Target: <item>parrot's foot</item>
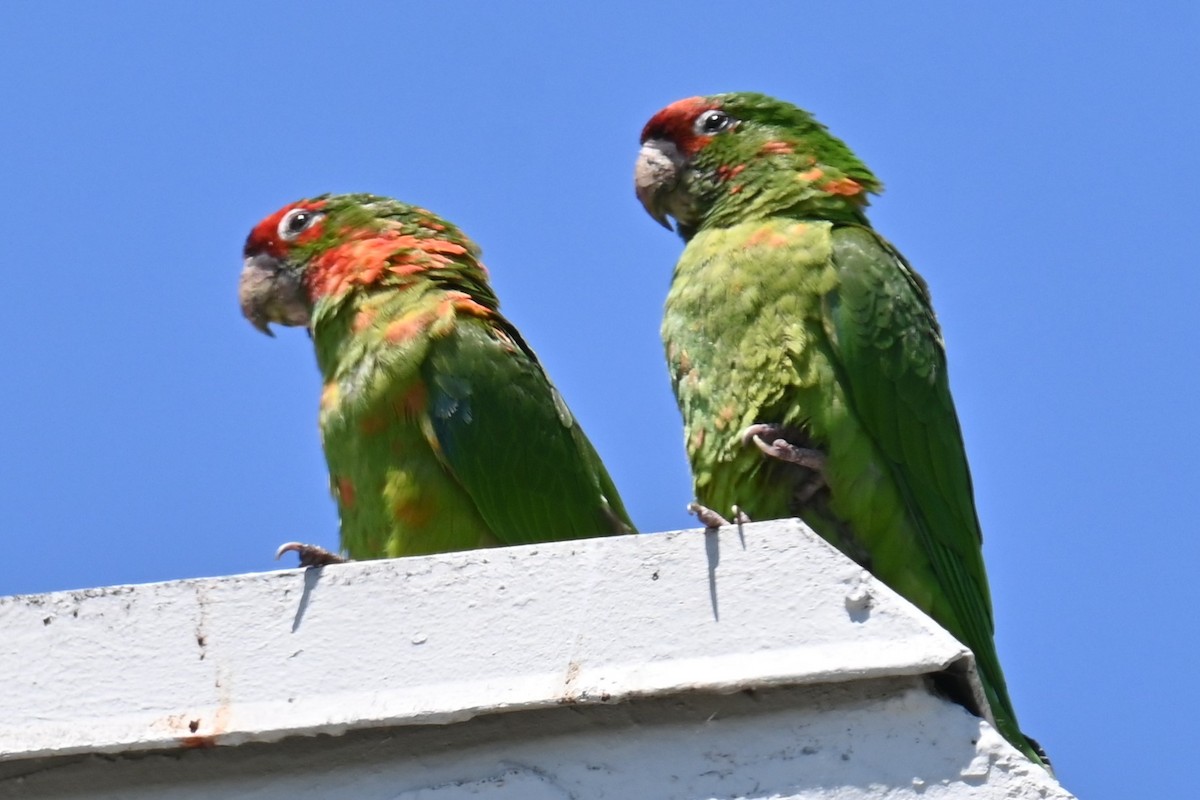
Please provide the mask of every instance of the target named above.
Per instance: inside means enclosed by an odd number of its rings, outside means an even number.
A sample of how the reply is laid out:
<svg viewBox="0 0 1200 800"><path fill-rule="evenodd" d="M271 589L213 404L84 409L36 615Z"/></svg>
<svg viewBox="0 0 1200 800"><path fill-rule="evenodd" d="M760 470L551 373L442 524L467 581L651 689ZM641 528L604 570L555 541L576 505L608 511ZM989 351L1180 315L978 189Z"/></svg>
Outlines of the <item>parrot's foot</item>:
<svg viewBox="0 0 1200 800"><path fill-rule="evenodd" d="M298 542L287 542L278 548L275 556L276 561L288 552L295 552L299 557L299 566L304 567L311 567L345 563L350 560L316 545L311 545Z"/></svg>
<svg viewBox="0 0 1200 800"><path fill-rule="evenodd" d="M821 450L794 445L783 436L787 435L781 426L765 423L760 423L749 426L741 432L741 439L745 445L753 444L766 456L803 467L811 471L811 477L801 483L795 493L795 501L798 506L803 506L819 491L826 486L823 473L827 457Z"/></svg>
<svg viewBox="0 0 1200 800"><path fill-rule="evenodd" d="M712 530L730 524L723 516L709 508L696 502L692 502L687 505L688 513L695 515L705 526L708 529Z"/></svg>
<svg viewBox="0 0 1200 800"><path fill-rule="evenodd" d="M713 510L696 502L688 503L687 511L697 517L705 526L710 531L732 523ZM734 524L745 524L752 520L735 504L732 508Z"/></svg>
<svg viewBox="0 0 1200 800"><path fill-rule="evenodd" d="M819 450L795 446L783 438L784 432L780 426L760 423L749 426L741 432L741 438L744 444L754 444L766 455L784 461L797 464L819 473L823 471L826 460L825 454ZM770 444L765 439L771 439Z"/></svg>

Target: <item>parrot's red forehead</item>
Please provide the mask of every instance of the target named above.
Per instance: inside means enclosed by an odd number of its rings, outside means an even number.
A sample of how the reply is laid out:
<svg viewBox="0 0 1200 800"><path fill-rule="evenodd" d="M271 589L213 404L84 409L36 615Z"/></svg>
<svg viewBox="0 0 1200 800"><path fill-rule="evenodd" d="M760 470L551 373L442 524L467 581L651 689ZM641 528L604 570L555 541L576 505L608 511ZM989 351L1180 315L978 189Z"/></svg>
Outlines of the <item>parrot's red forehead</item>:
<svg viewBox="0 0 1200 800"><path fill-rule="evenodd" d="M284 216L294 209L303 208L310 210L317 210L322 208L326 205L325 201L302 200L287 205L265 218L254 227L247 238L244 249L244 255L265 252L276 257L282 257L286 252L288 245L279 236L279 225Z"/></svg>
<svg viewBox="0 0 1200 800"><path fill-rule="evenodd" d="M646 123L641 136L641 143L654 139L662 139L671 141L682 148L687 143L698 138L694 130L694 122L703 112L720 107L718 103L703 97L696 96L676 101L658 112Z"/></svg>

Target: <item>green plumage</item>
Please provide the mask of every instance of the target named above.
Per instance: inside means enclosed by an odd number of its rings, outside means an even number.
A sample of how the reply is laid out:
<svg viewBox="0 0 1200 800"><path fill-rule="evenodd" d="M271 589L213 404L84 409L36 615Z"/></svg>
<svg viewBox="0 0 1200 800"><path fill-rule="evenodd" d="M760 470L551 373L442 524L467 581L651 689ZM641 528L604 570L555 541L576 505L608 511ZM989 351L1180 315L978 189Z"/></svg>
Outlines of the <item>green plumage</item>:
<svg viewBox="0 0 1200 800"><path fill-rule="evenodd" d="M699 503L723 513L736 504L754 520L797 516L932 617L973 650L995 722L1001 733L1036 762L1042 759L1019 729L994 647L992 611L967 460L948 384L944 348L925 284L894 249L870 228L863 213L867 193L882 188L861 162L804 111L762 95L732 94L679 101L656 115L646 127L637 177L639 195L654 217L674 216L687 243L671 282L662 329L673 384L685 424L685 440ZM738 434L757 422L782 425L788 442L824 453L822 473L766 456Z"/></svg>
<svg viewBox="0 0 1200 800"><path fill-rule="evenodd" d="M274 290L255 291L256 281L243 275L243 306L252 321L302 322L310 327L324 384L320 407L320 430L341 520L341 544L355 559L430 553L492 545L578 538L634 531L618 494L593 447L517 330L501 314L474 245L455 227L424 210L371 194L321 197L288 206L259 225L247 243L247 272L257 275L271 268L254 259L270 258L279 268L268 283ZM290 317L283 310L299 304L304 308ZM299 228L290 241L288 225Z"/></svg>

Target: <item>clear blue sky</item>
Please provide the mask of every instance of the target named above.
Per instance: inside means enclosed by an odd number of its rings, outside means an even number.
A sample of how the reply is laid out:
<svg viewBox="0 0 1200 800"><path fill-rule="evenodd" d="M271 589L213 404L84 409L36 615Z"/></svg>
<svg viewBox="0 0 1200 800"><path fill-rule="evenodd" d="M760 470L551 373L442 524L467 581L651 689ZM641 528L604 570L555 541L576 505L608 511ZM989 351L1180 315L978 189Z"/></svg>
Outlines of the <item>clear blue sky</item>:
<svg viewBox="0 0 1200 800"><path fill-rule="evenodd" d="M928 279L946 333L953 385L976 482L1004 662L1023 725L1049 747L1067 786L1086 799L1191 796L1197 688L1197 521L1200 517L1197 218L1200 24L1194 3L1010 2L967 9L962 3L646 3L611 1L553 14L547 4L208 3L195 10L164 3L6 3L0 11L0 183L9 198L3 218L0 433L0 595L273 569L273 547L292 537L336 545L336 526L315 425L318 379L307 337L293 329L267 340L241 320L235 299L241 245L252 224L287 201L327 191L374 191L422 204L455 221L482 245L505 309L526 334L603 455L644 532L693 526L682 510L690 495L680 432L657 335L662 301L680 243L648 219L633 196L631 176L640 126L657 108L686 95L736 89L769 92L809 108L859 153L888 184L871 217Z"/></svg>

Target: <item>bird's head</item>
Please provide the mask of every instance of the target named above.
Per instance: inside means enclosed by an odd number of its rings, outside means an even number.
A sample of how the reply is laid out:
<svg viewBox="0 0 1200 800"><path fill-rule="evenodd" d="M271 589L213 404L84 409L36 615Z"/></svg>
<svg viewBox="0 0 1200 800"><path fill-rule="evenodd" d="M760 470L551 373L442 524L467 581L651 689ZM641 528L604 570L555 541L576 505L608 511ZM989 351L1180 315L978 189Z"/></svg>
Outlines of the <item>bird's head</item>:
<svg viewBox="0 0 1200 800"><path fill-rule="evenodd" d="M639 199L652 217L668 228L672 217L685 240L702 227L727 225L775 214L793 214L822 219L860 219L870 193L878 193L883 187L862 162L809 113L789 103L756 93L730 93L682 99L657 112L644 127L635 172L635 188Z"/></svg>

